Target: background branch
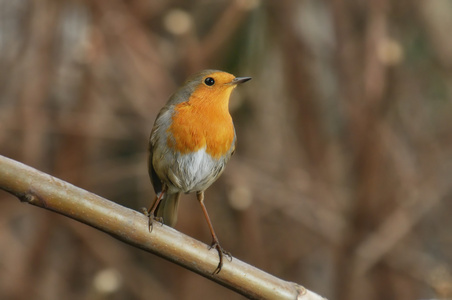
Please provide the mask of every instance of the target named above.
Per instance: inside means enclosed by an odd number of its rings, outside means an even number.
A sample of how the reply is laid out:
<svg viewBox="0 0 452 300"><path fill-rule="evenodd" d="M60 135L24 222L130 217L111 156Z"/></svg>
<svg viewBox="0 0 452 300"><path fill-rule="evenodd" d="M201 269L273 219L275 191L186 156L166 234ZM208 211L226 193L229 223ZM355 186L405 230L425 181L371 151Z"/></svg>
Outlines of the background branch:
<svg viewBox="0 0 452 300"><path fill-rule="evenodd" d="M124 207L44 173L8 158L0 156L0 188L18 197L22 201L56 212L103 231L124 242L167 259L239 293L249 298L256 299L321 299L323 298L297 284L282 280L262 271L235 258L230 261L226 261L221 272L214 276L212 272L218 264L218 257L216 251L209 251L206 245L167 226L154 226L152 233L148 233L148 218L138 212Z"/></svg>

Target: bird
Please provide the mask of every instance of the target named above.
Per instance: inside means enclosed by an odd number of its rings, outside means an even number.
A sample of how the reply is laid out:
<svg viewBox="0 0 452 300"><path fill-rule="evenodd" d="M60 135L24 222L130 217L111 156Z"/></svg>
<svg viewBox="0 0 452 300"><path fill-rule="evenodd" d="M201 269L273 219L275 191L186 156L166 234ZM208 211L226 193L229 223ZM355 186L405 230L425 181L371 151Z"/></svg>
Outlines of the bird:
<svg viewBox="0 0 452 300"><path fill-rule="evenodd" d="M148 147L148 172L156 195L153 203L145 213L149 218L149 230L152 231L153 220L157 220L172 227L176 224L178 212L179 199L181 194L195 193L202 210L211 234L212 242L209 249L215 248L219 256L219 263L213 274L217 274L222 270L224 254L232 260L232 256L221 247L204 203L204 191L215 182L223 172L226 164L234 153L236 145L236 134L232 118L229 111L229 101L231 93L239 84L249 81L252 77L237 77L227 72L216 70L204 70L189 77L182 86L175 91L158 114L155 121L150 135Z"/></svg>

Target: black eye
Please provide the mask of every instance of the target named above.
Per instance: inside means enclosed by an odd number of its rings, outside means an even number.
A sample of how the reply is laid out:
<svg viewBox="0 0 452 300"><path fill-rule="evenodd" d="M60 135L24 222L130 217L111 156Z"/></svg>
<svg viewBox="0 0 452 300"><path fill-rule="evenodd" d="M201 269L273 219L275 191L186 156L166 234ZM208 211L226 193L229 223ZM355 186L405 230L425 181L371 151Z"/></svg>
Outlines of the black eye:
<svg viewBox="0 0 452 300"><path fill-rule="evenodd" d="M214 85L215 81L212 77L207 77L204 81L204 82L207 86L211 86Z"/></svg>

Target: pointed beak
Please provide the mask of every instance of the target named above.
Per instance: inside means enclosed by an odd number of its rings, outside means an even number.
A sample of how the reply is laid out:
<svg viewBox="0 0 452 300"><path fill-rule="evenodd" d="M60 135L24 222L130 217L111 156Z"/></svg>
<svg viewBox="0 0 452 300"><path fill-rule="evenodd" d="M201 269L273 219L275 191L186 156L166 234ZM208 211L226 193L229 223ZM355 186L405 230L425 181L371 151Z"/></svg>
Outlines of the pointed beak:
<svg viewBox="0 0 452 300"><path fill-rule="evenodd" d="M237 77L231 81L231 84L235 85L243 83L248 81L252 79L251 77Z"/></svg>

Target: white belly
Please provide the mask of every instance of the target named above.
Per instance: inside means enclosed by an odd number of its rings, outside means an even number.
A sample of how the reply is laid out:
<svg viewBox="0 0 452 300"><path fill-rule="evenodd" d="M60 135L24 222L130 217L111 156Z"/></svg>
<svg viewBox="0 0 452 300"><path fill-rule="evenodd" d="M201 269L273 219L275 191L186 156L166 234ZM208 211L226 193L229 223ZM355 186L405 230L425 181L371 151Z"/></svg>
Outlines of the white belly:
<svg viewBox="0 0 452 300"><path fill-rule="evenodd" d="M223 159L217 160L213 159L204 149L201 149L191 154L179 155L178 154L172 166L169 166L168 173L168 179L172 182L168 184L170 191L175 188L175 191L180 191L186 193L197 191L202 191L206 189L217 179L224 169L225 162Z"/></svg>

